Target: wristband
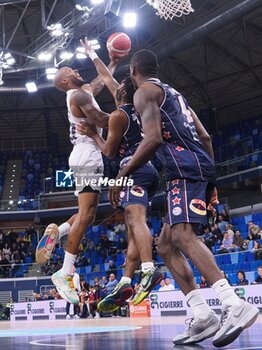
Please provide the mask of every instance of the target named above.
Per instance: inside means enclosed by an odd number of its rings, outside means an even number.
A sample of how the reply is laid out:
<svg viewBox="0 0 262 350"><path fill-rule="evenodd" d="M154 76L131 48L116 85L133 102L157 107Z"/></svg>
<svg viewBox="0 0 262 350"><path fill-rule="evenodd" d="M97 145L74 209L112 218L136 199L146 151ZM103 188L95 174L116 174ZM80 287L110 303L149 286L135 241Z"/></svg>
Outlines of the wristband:
<svg viewBox="0 0 262 350"><path fill-rule="evenodd" d="M98 56L94 50L93 52L91 52L89 53L89 57L92 61L97 58L98 58Z"/></svg>

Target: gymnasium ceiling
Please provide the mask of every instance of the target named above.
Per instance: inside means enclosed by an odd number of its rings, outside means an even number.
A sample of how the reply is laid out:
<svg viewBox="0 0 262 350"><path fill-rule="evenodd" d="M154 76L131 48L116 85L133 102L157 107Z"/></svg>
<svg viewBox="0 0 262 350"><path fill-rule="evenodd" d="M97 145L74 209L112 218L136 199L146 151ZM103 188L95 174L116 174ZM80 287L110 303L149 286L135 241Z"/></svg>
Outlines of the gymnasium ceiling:
<svg viewBox="0 0 262 350"><path fill-rule="evenodd" d="M45 76L45 68L53 65L53 63L43 64L37 60L37 55L42 51L51 49L58 54L64 47L73 50L78 46L79 40L85 36L99 39L102 47L97 53L108 63L105 42L110 34L117 31L125 31L132 39L132 52L142 48L153 49L160 57L160 77L175 87L185 95L196 110L207 107L217 109L262 95L262 11L261 0L191 0L195 13L170 21L166 21L156 16L155 11L145 0L131 1L123 0L121 12L133 6L138 14L138 22L135 29L123 29L121 17L104 17L106 1L92 10L89 14L76 10L75 5L79 3L92 7L88 0L0 0L0 46L11 53L16 61L14 66L3 71L4 84L0 88L0 124L6 122L15 124L17 116L20 112L26 114L42 108L49 109L63 110L65 103L63 95L51 87ZM89 60L80 61L72 58L67 64L79 69L88 82L94 76L92 64ZM66 40L59 41L51 37L46 27L60 21L70 33ZM34 80L41 88L36 94L29 94L23 89L27 80ZM104 92L98 100L106 110L112 108L112 101L108 93ZM128 59L119 69L118 78L128 69ZM248 6L252 3L252 9Z"/></svg>

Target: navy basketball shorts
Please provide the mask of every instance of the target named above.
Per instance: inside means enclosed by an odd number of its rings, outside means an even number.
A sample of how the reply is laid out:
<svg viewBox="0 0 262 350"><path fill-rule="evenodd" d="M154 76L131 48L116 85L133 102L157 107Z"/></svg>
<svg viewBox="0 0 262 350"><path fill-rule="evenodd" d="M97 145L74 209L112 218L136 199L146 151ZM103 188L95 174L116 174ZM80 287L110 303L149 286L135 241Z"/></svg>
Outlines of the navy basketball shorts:
<svg viewBox="0 0 262 350"><path fill-rule="evenodd" d="M180 223L190 223L207 224L207 205L209 202L213 193L214 185L208 182L202 181L197 181L186 179L176 179L172 181L167 181L167 200L168 212L164 221L171 226Z"/></svg>
<svg viewBox="0 0 262 350"><path fill-rule="evenodd" d="M120 194L121 203L121 207L124 208L129 205L140 204L147 208L149 205L149 203L156 191L158 186L159 180L159 175L157 171L150 161L146 164L140 168L133 174L128 178L133 180L133 185L124 187Z"/></svg>

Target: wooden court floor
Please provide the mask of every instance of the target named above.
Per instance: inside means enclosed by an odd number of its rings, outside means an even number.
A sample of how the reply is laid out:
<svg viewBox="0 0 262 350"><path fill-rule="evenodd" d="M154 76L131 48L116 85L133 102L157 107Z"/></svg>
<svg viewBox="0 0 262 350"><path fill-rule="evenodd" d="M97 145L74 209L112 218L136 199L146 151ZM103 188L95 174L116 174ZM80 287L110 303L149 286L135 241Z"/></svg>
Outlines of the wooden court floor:
<svg viewBox="0 0 262 350"><path fill-rule="evenodd" d="M177 333L184 330L185 317L163 317L159 318L143 318L139 319L121 318L105 318L97 319L42 321L34 321L0 322L0 350L18 349L25 350L63 349L116 350L159 350L182 349L180 350L214 349L211 340L207 340L198 345L190 346L173 346L172 339ZM242 333L238 340L223 349L230 350L262 350L262 315L260 315L257 322L249 329Z"/></svg>

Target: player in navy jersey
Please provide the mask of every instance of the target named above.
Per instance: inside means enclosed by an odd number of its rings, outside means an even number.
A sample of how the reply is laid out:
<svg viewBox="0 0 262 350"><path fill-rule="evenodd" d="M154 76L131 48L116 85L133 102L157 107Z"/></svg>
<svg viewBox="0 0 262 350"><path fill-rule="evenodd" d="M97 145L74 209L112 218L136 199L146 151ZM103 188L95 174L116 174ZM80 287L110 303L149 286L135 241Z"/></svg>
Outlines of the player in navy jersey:
<svg viewBox="0 0 262 350"><path fill-rule="evenodd" d="M129 180L133 180L133 185L124 187L121 193L121 201L120 205L125 211L125 222L127 227L128 237L128 247L126 259L126 266L124 275L113 291L104 299L98 305L99 309L104 312L113 311L120 307L126 300L132 296L133 292L131 285L131 279L138 266L140 259L142 263L142 275L148 277L145 291L132 301L135 305L141 302L160 281L163 277L162 273L156 270L153 263L152 254L152 237L149 229L146 223L146 214L150 199L154 193L157 187L159 179L158 172L150 162L147 162L132 175ZM97 55L91 54L95 66L100 76L108 88L115 99L117 110L110 114L108 125L108 135L105 141L95 128L86 126L79 126L78 131L92 138L106 157L113 158L118 154L121 159L120 168L127 166L129 162L143 138L140 124L138 116L134 109L133 102L133 97L135 90L130 77L125 79L119 85L114 79L112 75ZM86 40L83 44L89 56L91 48Z"/></svg>
<svg viewBox="0 0 262 350"><path fill-rule="evenodd" d="M127 167L123 168L117 177L129 176L149 160L158 152L165 164L165 172L167 187L168 215L158 245L159 251L172 274L179 284L193 312L193 319L188 328L184 333L173 338L174 344L192 344L203 340L215 334L213 344L219 347L227 345L236 339L243 330L255 322L259 312L256 307L240 299L222 275L211 252L196 235L200 223L206 222L206 206L212 195L215 184L215 170L212 146L208 135L192 109L188 105L186 99L178 92L168 85L161 82L157 77L158 67L156 54L148 50L141 50L131 58L130 67L131 77L138 88L134 96L134 105L141 118L144 137ZM217 318L205 301L203 297L192 281L192 270L186 261L183 255L187 256L199 270L216 292L222 305L222 321L220 325ZM119 195L121 187L115 186L110 189L110 200L115 206L119 201Z"/></svg>

